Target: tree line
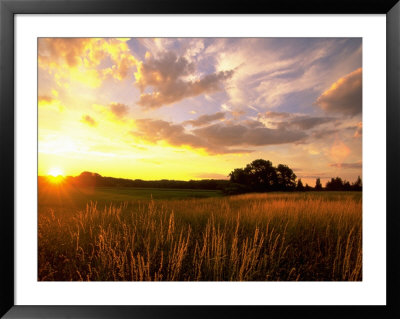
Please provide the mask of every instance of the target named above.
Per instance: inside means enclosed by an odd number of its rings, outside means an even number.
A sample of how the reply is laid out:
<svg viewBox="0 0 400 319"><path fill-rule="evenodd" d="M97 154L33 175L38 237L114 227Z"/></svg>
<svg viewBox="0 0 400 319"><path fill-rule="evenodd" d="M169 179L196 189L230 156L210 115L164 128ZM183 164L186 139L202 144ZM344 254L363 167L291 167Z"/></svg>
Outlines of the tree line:
<svg viewBox="0 0 400 319"><path fill-rule="evenodd" d="M219 190L228 195L252 192L291 191L362 191L362 182L360 177L353 183L343 180L339 177L333 178L323 187L320 178L316 179L315 186L304 185L301 179L297 179L297 177L293 170L286 165L280 164L275 168L269 160L257 159L247 165L243 168L235 168L228 176L230 180L218 180L214 179L194 180L186 181L162 179L162 180L147 181L139 179L128 179L108 177L104 177L97 173L89 172L86 171L75 177L69 176L65 178L64 183L72 186L83 187L125 187L150 188L198 189L215 190ZM38 181L39 186L48 183L47 177L39 177Z"/></svg>
<svg viewBox="0 0 400 319"><path fill-rule="evenodd" d="M286 191L320 191L324 190L331 191L362 191L362 182L360 177L351 185L349 181L343 180L339 177L333 178L327 182L325 188L323 188L320 178L317 178L314 187L307 185L309 184L304 185L301 179L297 179L297 177L293 170L286 165L280 164L275 168L270 160L258 159L250 163L243 168L235 168L229 175L231 183L226 191L232 194L236 193L255 192Z"/></svg>
<svg viewBox="0 0 400 319"><path fill-rule="evenodd" d="M168 180L166 179L149 181L138 179L133 180L129 179L109 177L104 177L97 173L89 172L86 171L77 176L68 176L64 179L63 183L73 186L80 187L125 187L148 188L163 188L186 189L224 190L230 182L229 180L216 180L212 179L196 180L185 181L175 180ZM48 183L47 178L40 176L39 179L39 186Z"/></svg>

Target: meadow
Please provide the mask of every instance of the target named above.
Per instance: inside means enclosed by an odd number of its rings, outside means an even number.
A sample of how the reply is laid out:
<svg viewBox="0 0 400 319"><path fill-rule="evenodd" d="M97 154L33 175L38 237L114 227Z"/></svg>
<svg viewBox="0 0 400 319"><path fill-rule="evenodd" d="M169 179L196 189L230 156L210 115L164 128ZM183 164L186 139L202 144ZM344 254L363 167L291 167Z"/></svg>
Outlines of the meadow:
<svg viewBox="0 0 400 319"><path fill-rule="evenodd" d="M255 281L362 281L362 197L360 192L255 193L232 196L222 196L218 191L115 188L105 188L74 190L54 187L51 191L45 189L39 190L38 228L38 280L44 281Z"/></svg>

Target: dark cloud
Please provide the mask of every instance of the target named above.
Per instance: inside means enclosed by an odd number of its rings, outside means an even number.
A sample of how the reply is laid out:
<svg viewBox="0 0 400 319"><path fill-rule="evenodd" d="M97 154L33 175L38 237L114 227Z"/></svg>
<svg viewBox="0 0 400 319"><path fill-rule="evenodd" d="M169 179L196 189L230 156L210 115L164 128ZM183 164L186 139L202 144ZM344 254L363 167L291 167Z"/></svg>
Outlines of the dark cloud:
<svg viewBox="0 0 400 319"><path fill-rule="evenodd" d="M82 116L82 117L81 121L86 124L93 127L97 126L97 122L90 116L89 115L86 115Z"/></svg>
<svg viewBox="0 0 400 319"><path fill-rule="evenodd" d="M248 119L244 120L243 119L242 124L243 124L248 127L250 128L263 127L264 127L264 124L259 121ZM228 122L226 123L234 123L232 122L226 121Z"/></svg>
<svg viewBox="0 0 400 319"><path fill-rule="evenodd" d="M194 63L189 63L187 59L183 57L178 57L174 52L166 52L158 59L151 57L144 62L138 65L138 71L135 75L136 79L136 84L142 93L137 104L148 108L158 108L164 105L168 105L182 100L189 97L197 96L201 94L212 93L222 89L222 83L233 75L233 70L227 71L223 71L206 75L200 79L194 80L187 79L188 76L194 76L196 72ZM144 92L147 87L152 87L152 93L147 93Z"/></svg>
<svg viewBox="0 0 400 319"><path fill-rule="evenodd" d="M299 117L294 119L288 123L288 125L293 126L299 129L306 130L310 129L333 120L333 118L327 117L314 117L302 116L304 117Z"/></svg>
<svg viewBox="0 0 400 319"><path fill-rule="evenodd" d="M313 138L317 139L321 139L326 137L330 137L333 136L339 132L339 130L337 129L328 129L326 130L317 130L312 132L311 135Z"/></svg>
<svg viewBox="0 0 400 319"><path fill-rule="evenodd" d="M155 144L161 141L164 141L173 146L187 146L198 149L204 149L211 154L240 153L247 153L252 152L251 150L239 149L230 149L223 146L210 143L206 140L194 134L186 132L184 126L181 124L173 124L169 122L161 120L144 119L136 120L136 130L131 132L132 136L138 137L144 140Z"/></svg>
<svg viewBox="0 0 400 319"><path fill-rule="evenodd" d="M261 115L266 118L287 118L293 116L289 113L285 112L277 112L269 111Z"/></svg>
<svg viewBox="0 0 400 319"><path fill-rule="evenodd" d="M362 163L360 162L357 162L353 163L335 163L328 165L331 167L341 168L346 169L357 169L362 168Z"/></svg>
<svg viewBox="0 0 400 319"><path fill-rule="evenodd" d="M119 103L111 103L110 105L110 109L113 114L120 119L125 117L128 113L129 109L127 105Z"/></svg>
<svg viewBox="0 0 400 319"><path fill-rule="evenodd" d="M195 120L190 120L183 123L185 124L190 124L193 126L202 126L221 119L225 118L225 112L217 112L217 113L209 115L203 115L199 117Z"/></svg>
<svg viewBox="0 0 400 319"><path fill-rule="evenodd" d="M360 68L341 78L336 82L316 100L315 104L324 110L331 113L339 113L350 116L354 116L362 112L362 69Z"/></svg>
<svg viewBox="0 0 400 319"><path fill-rule="evenodd" d="M258 114L258 118L267 120L278 128L287 128L303 130L308 130L325 123L332 122L336 118L328 117L314 117L306 115L301 115L293 114L285 112L267 112Z"/></svg>
<svg viewBox="0 0 400 319"><path fill-rule="evenodd" d="M263 146L297 142L306 137L305 133L297 131L291 131L284 129L273 129L267 128L261 124L258 126L248 126L245 124L234 124L230 122L222 124L215 124L200 128L190 131L186 131L183 124L175 124L161 120L143 119L136 120L136 130L131 132L133 136L138 137L144 140L155 144L161 141L164 141L173 146L188 146L194 148L207 150L206 151L211 154L242 153L248 153L254 151L242 147Z"/></svg>
<svg viewBox="0 0 400 319"><path fill-rule="evenodd" d="M150 142L155 143L161 140L165 140L173 145L180 146L185 145L189 145L197 147L202 147L204 146L201 139L191 134L186 133L184 127L179 124L173 124L169 122L161 120L143 119L139 119L134 122L136 122L137 130L134 135L139 136Z"/></svg>
<svg viewBox="0 0 400 319"><path fill-rule="evenodd" d="M193 133L216 145L223 145L227 146L236 145L259 146L268 145L283 144L298 141L302 139L306 136L304 133L296 131L291 131L284 129L272 129L265 127L249 127L242 124L215 124L206 127L194 130Z"/></svg>

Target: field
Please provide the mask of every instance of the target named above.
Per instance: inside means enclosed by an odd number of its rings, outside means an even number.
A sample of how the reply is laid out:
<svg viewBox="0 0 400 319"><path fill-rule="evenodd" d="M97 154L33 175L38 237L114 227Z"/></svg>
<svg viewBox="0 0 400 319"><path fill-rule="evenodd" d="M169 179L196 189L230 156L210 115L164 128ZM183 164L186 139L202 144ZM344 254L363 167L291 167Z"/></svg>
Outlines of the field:
<svg viewBox="0 0 400 319"><path fill-rule="evenodd" d="M38 281L138 281L142 280L193 281L362 281L362 201L360 192L321 192L249 194L225 197L216 191L155 189L107 188L73 190L54 186L53 189L41 189L39 193L38 239Z"/></svg>
<svg viewBox="0 0 400 319"><path fill-rule="evenodd" d="M142 188L120 187L110 187L80 188L65 186L56 186L50 185L40 191L38 198L40 207L47 207L51 208L58 207L68 207L81 208L86 207L86 204L91 201L103 206L113 204L118 204L122 202L137 200L166 199L204 198L222 196L221 191L211 190L177 189L159 188Z"/></svg>

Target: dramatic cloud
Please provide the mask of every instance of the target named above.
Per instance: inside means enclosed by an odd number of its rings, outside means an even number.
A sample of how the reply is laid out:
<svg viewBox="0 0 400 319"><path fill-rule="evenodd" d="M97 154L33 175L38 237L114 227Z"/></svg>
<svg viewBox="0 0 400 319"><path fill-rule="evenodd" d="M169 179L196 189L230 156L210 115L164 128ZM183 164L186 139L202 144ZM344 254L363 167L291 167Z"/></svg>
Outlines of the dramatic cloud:
<svg viewBox="0 0 400 319"><path fill-rule="evenodd" d="M173 124L169 122L161 120L143 119L139 119L135 121L136 125L136 130L131 132L133 136L142 140L155 144L159 142L166 142L172 146L178 147L187 146L196 149L203 149L212 154L237 153L251 152L247 150L234 150L223 147L218 147L209 143L200 137L196 136L185 131L184 125L177 124Z"/></svg>
<svg viewBox="0 0 400 319"><path fill-rule="evenodd" d="M140 119L135 121L136 125L136 130L131 132L133 136L154 144L163 141L173 146L188 146L197 149L203 149L212 154L241 153L248 153L254 151L249 149L242 149L246 147L262 146L282 144L300 141L307 136L304 133L296 131L289 131L285 129L271 129L264 127L261 122L258 126L252 125L227 123L225 124L216 124L196 129L192 131L186 131L183 124L175 124L162 120ZM243 147L240 149L236 149L236 147Z"/></svg>
<svg viewBox="0 0 400 319"><path fill-rule="evenodd" d="M137 104L147 108L158 108L164 105L169 105L189 97L194 97L203 94L213 93L222 89L222 83L233 75L233 71L223 71L206 75L200 78L197 74L194 63L189 63L187 59L183 57L178 57L174 52L166 52L158 59L150 56L143 62L138 65L138 70L135 74L137 87L141 90L141 95ZM148 93L144 91L150 86L153 92Z"/></svg>
<svg viewBox="0 0 400 319"><path fill-rule="evenodd" d="M125 117L128 113L129 109L127 105L119 103L111 103L110 105L110 109L111 111L116 117L121 119Z"/></svg>
<svg viewBox="0 0 400 319"><path fill-rule="evenodd" d="M217 112L217 113L209 115L208 114L200 116L195 120L190 120L183 123L186 124L190 124L193 126L201 126L212 123L213 122L217 120L220 120L225 118L225 112Z"/></svg>
<svg viewBox="0 0 400 319"><path fill-rule="evenodd" d="M86 115L82 116L82 117L81 121L86 124L93 127L97 126L97 122L90 116L89 115Z"/></svg>
<svg viewBox="0 0 400 319"><path fill-rule="evenodd" d="M217 71L235 69L235 74L228 82L226 88L229 98L228 102L234 110L245 109L250 105L260 110L271 110L294 102L306 108L305 100L312 96L312 102L316 99L316 95L342 75L348 73L361 65L361 39L341 39L329 38L322 39L300 38L288 40L281 38L269 38L259 41L254 38L243 38L239 39L220 39L205 49L205 52L216 55Z"/></svg>
<svg viewBox="0 0 400 319"><path fill-rule="evenodd" d="M346 169L357 169L362 168L362 163L360 162L357 162L353 163L335 163L328 165L331 167L341 168Z"/></svg>
<svg viewBox="0 0 400 319"><path fill-rule="evenodd" d="M327 112L336 113L341 113L350 116L354 116L361 113L362 109L362 69L360 68L341 78L337 81L326 91L319 97L315 103L317 105Z"/></svg>

